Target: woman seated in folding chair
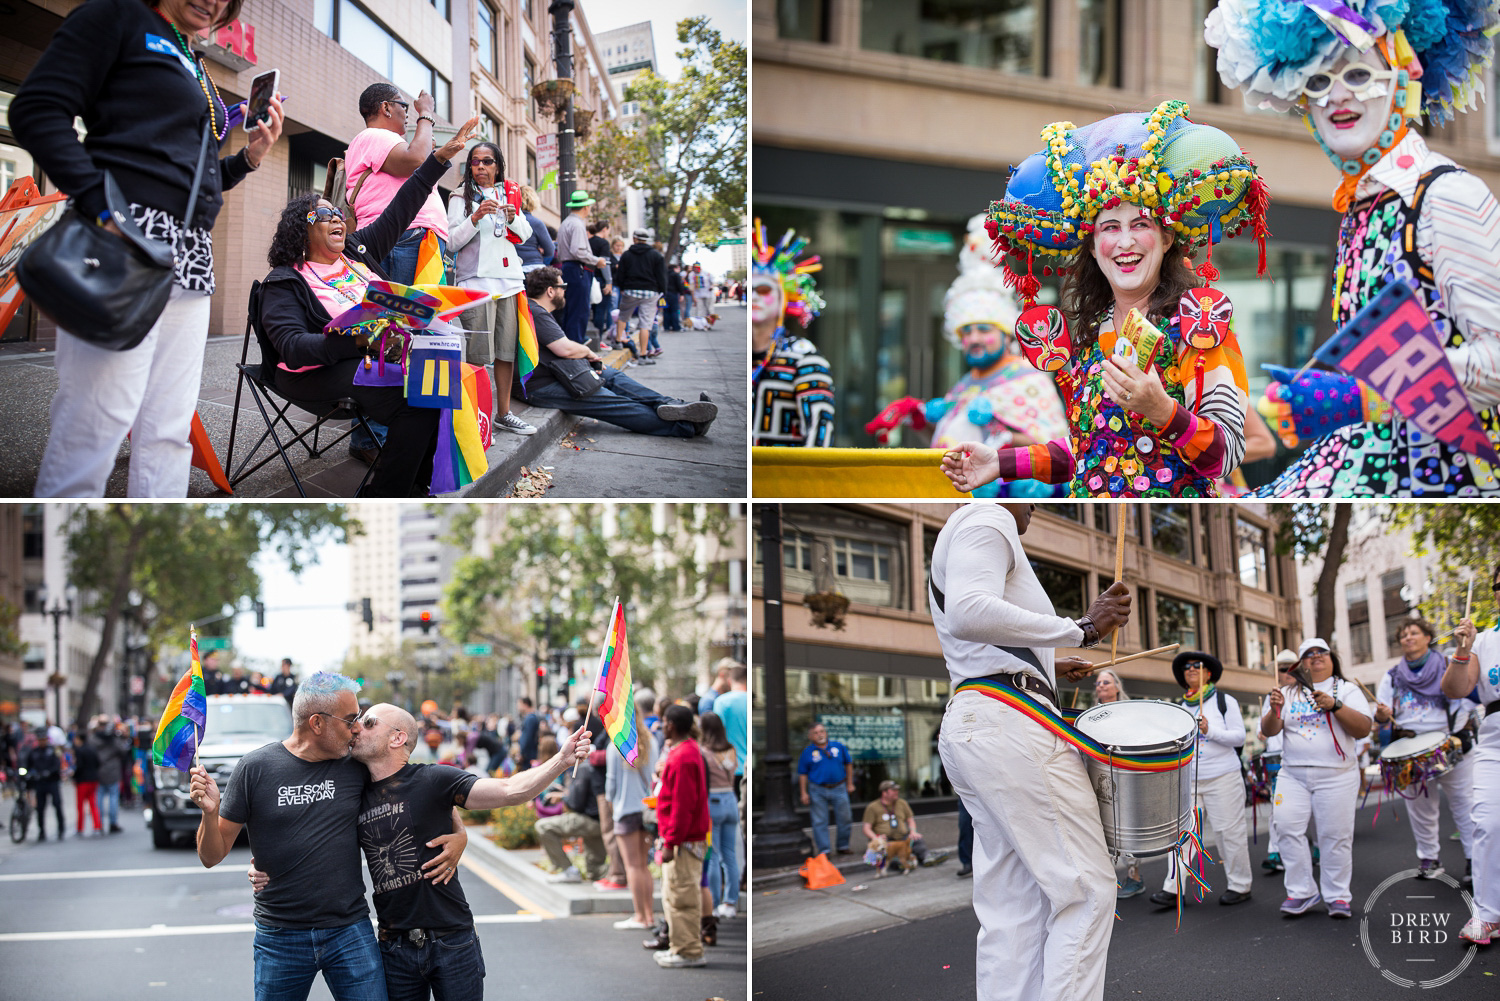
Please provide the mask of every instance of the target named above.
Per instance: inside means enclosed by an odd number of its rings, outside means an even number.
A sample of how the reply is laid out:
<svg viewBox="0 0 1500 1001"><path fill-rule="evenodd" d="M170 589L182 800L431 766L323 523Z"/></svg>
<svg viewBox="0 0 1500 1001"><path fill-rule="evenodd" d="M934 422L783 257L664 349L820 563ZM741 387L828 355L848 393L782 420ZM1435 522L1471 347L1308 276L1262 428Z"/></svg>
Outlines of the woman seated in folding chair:
<svg viewBox="0 0 1500 1001"><path fill-rule="evenodd" d="M405 181L383 213L369 226L349 233L341 211L316 194L293 199L284 209L267 256L272 269L262 287L258 329L264 365L274 368L276 389L293 401L323 402L348 397L355 400L367 416L388 426L390 432L365 493L374 496L424 496L430 479L439 423L440 410L408 406L401 386L356 386L353 381L368 343L366 336L327 336L322 331L332 318L362 301L368 281L388 278L377 264L390 252L454 157L461 153L479 121L475 116L452 139L437 150Z"/></svg>

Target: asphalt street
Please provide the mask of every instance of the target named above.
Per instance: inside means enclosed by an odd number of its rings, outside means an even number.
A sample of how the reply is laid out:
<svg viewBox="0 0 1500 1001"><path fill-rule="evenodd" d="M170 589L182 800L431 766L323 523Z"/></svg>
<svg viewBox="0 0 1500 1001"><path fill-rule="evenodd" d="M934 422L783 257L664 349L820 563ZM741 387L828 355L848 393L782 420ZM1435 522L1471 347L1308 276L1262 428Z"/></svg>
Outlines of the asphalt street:
<svg viewBox="0 0 1500 1001"><path fill-rule="evenodd" d="M1358 1001L1425 996L1437 1001L1500 998L1500 945L1474 949L1466 968L1448 983L1428 989L1402 987L1382 976L1382 969L1409 979L1437 979L1459 965L1466 953L1450 924L1445 944L1393 946L1392 908L1462 910L1459 892L1436 881L1398 880L1379 894L1366 923L1378 969L1368 956L1360 935L1364 905L1386 879L1416 866L1413 842L1403 809L1386 802L1374 827L1375 796L1356 819L1353 887L1355 921L1332 921L1321 908L1300 918L1282 918L1283 880L1259 869L1266 854L1265 826L1250 853L1256 875L1251 902L1227 908L1216 903L1225 886L1222 866L1208 866L1209 902L1185 906L1179 931L1173 910L1159 910L1143 895L1120 901L1109 947L1105 998L1210 1001L1324 999ZM972 881L956 879L953 861L944 865L878 881L871 870L849 874L846 884L818 892L787 884L755 892L754 998L772 1001L795 998L848 999L899 997L906 1001L975 998L975 940L979 926L970 904ZM1442 860L1452 876L1463 874L1462 845L1447 838L1454 828L1444 807ZM1148 893L1159 888L1167 870L1164 859L1141 864ZM1399 901L1431 894L1436 903Z"/></svg>
<svg viewBox="0 0 1500 1001"><path fill-rule="evenodd" d="M692 402L704 391L718 407L718 416L706 435L685 439L638 434L588 418L538 462L552 473L552 485L545 498L641 497L738 498L747 494L748 376L747 310L741 305L716 305L720 318L712 331L663 332L658 336L664 352L653 364L624 369L630 378L665 395Z"/></svg>
<svg viewBox="0 0 1500 1001"><path fill-rule="evenodd" d="M215 869L205 870L187 843L169 850L155 850L139 812L122 813L123 834L57 841L35 842L35 827L24 846L0 840L0 1001L46 998L158 999L167 997L248 998L252 992L252 898L245 875L250 849L239 846ZM642 933L612 930L613 913L557 918L530 903L520 890L469 851L459 875L475 918L487 969L485 996L504 999L572 996L700 1001L708 997L746 998L746 921L738 920L721 925L719 945L709 950L707 968L662 971L641 946ZM317 979L310 998L330 999L326 986ZM0 816L8 820L11 802L0 803Z"/></svg>

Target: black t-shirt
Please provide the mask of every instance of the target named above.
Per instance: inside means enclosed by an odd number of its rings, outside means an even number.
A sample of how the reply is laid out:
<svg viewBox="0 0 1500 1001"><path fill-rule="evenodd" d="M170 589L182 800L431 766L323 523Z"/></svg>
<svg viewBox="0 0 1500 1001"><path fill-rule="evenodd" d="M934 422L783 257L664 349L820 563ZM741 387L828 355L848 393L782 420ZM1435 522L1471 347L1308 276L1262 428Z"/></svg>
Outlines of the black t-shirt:
<svg viewBox="0 0 1500 1001"><path fill-rule="evenodd" d="M237 764L224 794L220 812L226 820L246 825L257 866L271 877L268 886L255 897L255 922L275 927L331 929L349 925L368 917L356 835L356 820L369 771L351 757L310 763L295 756L279 741L247 753Z"/></svg>
<svg viewBox="0 0 1500 1001"><path fill-rule="evenodd" d="M457 878L439 886L423 878L421 865L440 854L440 849L426 847L426 842L453 831L451 809L464 803L478 777L455 767L438 764L407 764L399 772L366 787L358 819L358 840L366 858L374 886L374 901L379 924L384 929L401 930L415 928L443 930L472 927L472 915Z"/></svg>
<svg viewBox="0 0 1500 1001"><path fill-rule="evenodd" d="M585 815L595 820L599 820L598 797L605 794L605 777L600 769L595 768L586 761L579 766L577 774L572 779L565 793L563 803L570 811Z"/></svg>

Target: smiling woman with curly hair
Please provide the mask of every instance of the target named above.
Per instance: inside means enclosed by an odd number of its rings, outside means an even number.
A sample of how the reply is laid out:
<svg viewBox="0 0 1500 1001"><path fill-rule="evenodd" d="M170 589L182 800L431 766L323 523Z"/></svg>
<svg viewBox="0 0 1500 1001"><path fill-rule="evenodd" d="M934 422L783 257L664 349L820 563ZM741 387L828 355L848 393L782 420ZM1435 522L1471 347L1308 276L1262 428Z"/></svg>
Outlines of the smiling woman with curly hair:
<svg viewBox="0 0 1500 1001"><path fill-rule="evenodd" d="M277 390L308 410L324 401L347 397L355 399L367 416L390 427L389 436L365 492L373 496L425 495L436 444L439 410L408 406L401 387L354 385L353 380L368 343L364 333L352 337L324 335L329 320L362 301L369 281L388 279L377 263L389 253L479 121L474 117L448 143L436 151L406 180L383 213L367 227L351 232L341 211L317 194L293 198L284 209L266 256L272 268L262 287L257 331L264 366L274 371Z"/></svg>

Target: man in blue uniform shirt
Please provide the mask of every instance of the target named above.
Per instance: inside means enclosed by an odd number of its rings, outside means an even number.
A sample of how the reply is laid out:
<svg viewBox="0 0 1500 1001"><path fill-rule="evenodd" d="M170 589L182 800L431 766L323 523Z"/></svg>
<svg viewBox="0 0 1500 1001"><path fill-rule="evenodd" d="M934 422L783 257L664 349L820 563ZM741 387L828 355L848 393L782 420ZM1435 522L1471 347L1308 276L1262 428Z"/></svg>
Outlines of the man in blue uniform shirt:
<svg viewBox="0 0 1500 1001"><path fill-rule="evenodd" d="M850 854L851 812L849 796L855 790L851 760L847 747L838 742L829 740L824 725L816 722L807 732L812 743L803 749L798 761L798 773L802 805L810 806L814 854L826 854L829 850L828 830L829 814L831 809L837 826L837 850L839 854Z"/></svg>

